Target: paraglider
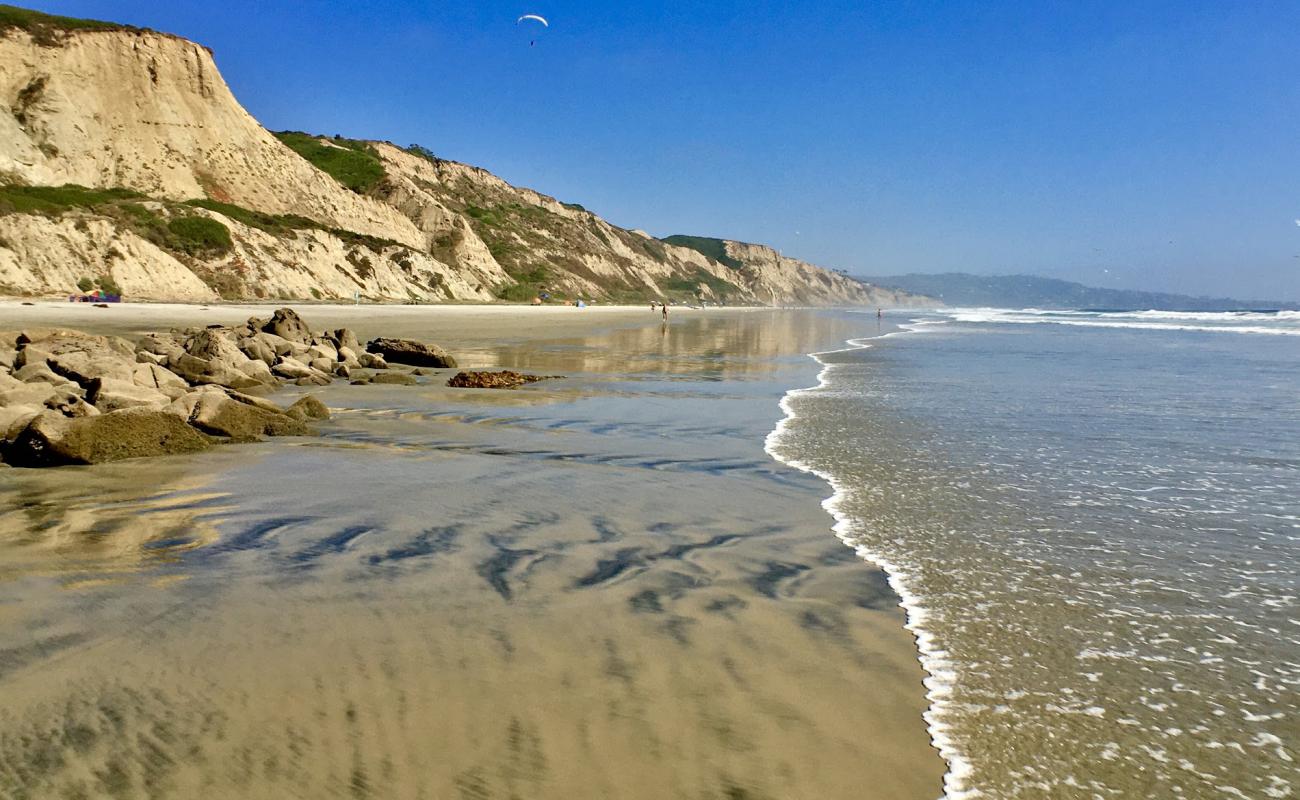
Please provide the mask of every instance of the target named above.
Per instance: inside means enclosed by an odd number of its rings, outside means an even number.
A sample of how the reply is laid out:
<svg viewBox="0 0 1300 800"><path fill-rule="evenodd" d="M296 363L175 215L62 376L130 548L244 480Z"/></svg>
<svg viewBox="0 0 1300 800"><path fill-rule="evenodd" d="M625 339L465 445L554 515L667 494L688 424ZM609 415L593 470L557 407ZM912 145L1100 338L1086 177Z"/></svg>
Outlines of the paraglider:
<svg viewBox="0 0 1300 800"><path fill-rule="evenodd" d="M539 23L544 27L549 28L549 22L541 16L536 14L526 14L519 17L516 22L517 25L526 22L534 22ZM535 40L530 40L530 46L535 46Z"/></svg>

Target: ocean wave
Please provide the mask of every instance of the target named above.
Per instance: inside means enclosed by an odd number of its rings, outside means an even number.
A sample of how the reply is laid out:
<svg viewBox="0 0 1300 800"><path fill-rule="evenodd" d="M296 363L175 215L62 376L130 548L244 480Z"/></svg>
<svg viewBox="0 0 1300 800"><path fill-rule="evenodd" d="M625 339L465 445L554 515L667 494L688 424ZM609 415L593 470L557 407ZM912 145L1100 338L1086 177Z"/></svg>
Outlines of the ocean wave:
<svg viewBox="0 0 1300 800"><path fill-rule="evenodd" d="M979 790L968 787L967 782L974 768L950 734L949 714L952 694L957 684L957 666L940 645L929 624L931 614L911 587L913 581L910 573L883 554L867 547L857 537L862 533L841 506L847 496L847 488L837 477L781 452L781 442L789 425L799 417L791 405L792 399L821 390L829 385L829 377L835 365L827 363L820 356L872 347L871 340L919 332L936 321L914 320L899 330L872 337L847 340L848 348L807 354L821 365L816 386L788 391L778 403L784 415L765 439L764 449L774 460L819 478L830 486L832 493L821 505L833 519L832 532L861 558L883 570L891 588L899 598L906 617L905 627L915 638L920 662L927 676L923 681L929 706L924 716L931 741L947 765L944 781L944 800L969 800L980 795Z"/></svg>
<svg viewBox="0 0 1300 800"><path fill-rule="evenodd" d="M974 324L1050 324L1080 327L1246 334L1251 335L1271 335L1300 336L1300 316L1290 312L1265 313L1261 312L1172 312L1156 311L1122 312L1047 311L1036 309L1011 310L987 308L953 309L941 312L955 322Z"/></svg>

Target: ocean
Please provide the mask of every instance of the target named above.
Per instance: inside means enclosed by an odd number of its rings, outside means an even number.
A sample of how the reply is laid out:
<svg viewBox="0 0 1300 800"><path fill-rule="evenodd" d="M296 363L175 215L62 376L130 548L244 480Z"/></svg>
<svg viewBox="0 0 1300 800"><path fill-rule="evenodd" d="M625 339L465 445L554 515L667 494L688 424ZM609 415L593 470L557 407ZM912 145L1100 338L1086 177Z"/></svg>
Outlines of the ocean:
<svg viewBox="0 0 1300 800"><path fill-rule="evenodd" d="M1300 792L1300 431L1300 312L1193 313L958 309L944 312L891 314L883 326L874 313L856 315L865 334L842 349L815 355L823 366L817 387L790 392L782 403L787 415L768 438L768 450L779 459L827 479L835 492L826 502L841 540L886 570L905 607L927 674L930 734L947 761L946 798L1285 798Z"/></svg>

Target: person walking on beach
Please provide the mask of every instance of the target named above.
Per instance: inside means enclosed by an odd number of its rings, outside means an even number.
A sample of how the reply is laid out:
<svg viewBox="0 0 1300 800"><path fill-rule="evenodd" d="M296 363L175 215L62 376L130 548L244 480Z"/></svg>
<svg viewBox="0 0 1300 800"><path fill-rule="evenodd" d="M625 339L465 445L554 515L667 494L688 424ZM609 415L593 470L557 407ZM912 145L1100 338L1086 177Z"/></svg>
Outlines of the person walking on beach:
<svg viewBox="0 0 1300 800"><path fill-rule="evenodd" d="M666 322L668 318L668 307L667 303L661 303L662 312L662 316L664 321Z"/></svg>

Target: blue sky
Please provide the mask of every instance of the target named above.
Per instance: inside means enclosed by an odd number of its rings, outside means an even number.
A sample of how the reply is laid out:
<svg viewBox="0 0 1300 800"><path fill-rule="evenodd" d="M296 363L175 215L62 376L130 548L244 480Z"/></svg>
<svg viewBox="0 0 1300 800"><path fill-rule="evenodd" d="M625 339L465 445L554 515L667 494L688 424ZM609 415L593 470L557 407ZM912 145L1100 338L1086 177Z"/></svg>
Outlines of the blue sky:
<svg viewBox="0 0 1300 800"><path fill-rule="evenodd" d="M31 4L50 12L117 20L174 32L208 44L235 95L265 126L423 144L441 156L470 163L656 235L692 233L768 243L800 258L866 275L914 271L1031 272L1106 286L1300 300L1300 2L1276 2L843 2L594 3L569 0L455 4L422 0L248 2L54 0ZM514 20L529 11L550 18L550 29L526 32Z"/></svg>

